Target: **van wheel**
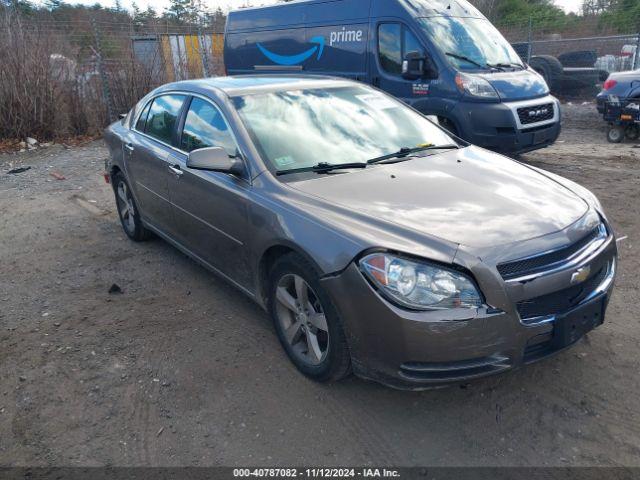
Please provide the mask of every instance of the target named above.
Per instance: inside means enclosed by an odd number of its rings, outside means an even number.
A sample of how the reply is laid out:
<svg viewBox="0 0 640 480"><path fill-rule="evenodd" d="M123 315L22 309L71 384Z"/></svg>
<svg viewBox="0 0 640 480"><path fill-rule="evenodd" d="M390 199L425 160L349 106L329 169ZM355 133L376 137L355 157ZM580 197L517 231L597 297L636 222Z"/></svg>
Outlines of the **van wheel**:
<svg viewBox="0 0 640 480"><path fill-rule="evenodd" d="M135 241L143 241L151 238L151 232L144 227L140 218L139 211L133 197L129 186L123 174L119 172L112 176L113 187L115 195L118 214L124 231L129 238Z"/></svg>
<svg viewBox="0 0 640 480"><path fill-rule="evenodd" d="M319 275L315 268L300 255L292 253L284 256L277 261L270 273L269 284L268 306L279 340L290 359L300 372L313 380L323 382L340 380L350 374L351 370L350 354L345 335L337 311L328 295L320 284Z"/></svg>
<svg viewBox="0 0 640 480"><path fill-rule="evenodd" d="M608 131L607 136L607 140L611 143L619 143L623 141L625 135L624 130L622 127L618 126L612 126Z"/></svg>
<svg viewBox="0 0 640 480"><path fill-rule="evenodd" d="M625 137L630 140L633 141L637 140L640 136L640 128L638 125L634 124L630 125L625 128Z"/></svg>

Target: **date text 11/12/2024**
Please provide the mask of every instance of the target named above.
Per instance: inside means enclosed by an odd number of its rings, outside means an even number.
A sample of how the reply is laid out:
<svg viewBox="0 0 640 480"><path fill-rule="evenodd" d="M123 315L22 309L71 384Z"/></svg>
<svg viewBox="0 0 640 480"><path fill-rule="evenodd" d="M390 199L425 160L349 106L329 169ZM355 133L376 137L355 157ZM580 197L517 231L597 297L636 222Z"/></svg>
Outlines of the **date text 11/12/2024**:
<svg viewBox="0 0 640 480"><path fill-rule="evenodd" d="M237 468L232 471L235 478L251 477L264 478L400 478L399 470L383 468L374 468L368 467L366 468Z"/></svg>

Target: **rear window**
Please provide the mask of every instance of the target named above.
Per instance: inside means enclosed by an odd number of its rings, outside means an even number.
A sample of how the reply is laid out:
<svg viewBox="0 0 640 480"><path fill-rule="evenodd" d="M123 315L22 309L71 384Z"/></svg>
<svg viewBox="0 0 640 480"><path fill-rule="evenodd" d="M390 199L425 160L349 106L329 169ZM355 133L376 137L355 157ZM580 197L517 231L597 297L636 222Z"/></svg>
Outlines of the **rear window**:
<svg viewBox="0 0 640 480"><path fill-rule="evenodd" d="M149 111L152 102L149 102L145 107L141 114L138 118L138 120L135 126L135 129L139 131L144 132L145 127L147 118Z"/></svg>
<svg viewBox="0 0 640 480"><path fill-rule="evenodd" d="M164 95L154 99L149 110L144 131L147 134L159 140L168 144L172 144L172 138L176 123L185 98L185 95Z"/></svg>

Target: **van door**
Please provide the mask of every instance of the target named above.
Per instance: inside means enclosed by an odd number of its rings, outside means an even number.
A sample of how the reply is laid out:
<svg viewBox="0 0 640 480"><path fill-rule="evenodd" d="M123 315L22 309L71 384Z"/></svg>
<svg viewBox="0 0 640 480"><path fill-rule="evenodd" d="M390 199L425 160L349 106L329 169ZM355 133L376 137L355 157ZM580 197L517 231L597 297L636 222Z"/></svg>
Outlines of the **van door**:
<svg viewBox="0 0 640 480"><path fill-rule="evenodd" d="M410 104L420 100L421 106L428 97L431 80L424 78L413 80L408 80L402 77L402 62L408 52L417 52L422 56L428 55L425 48L408 26L401 22L394 21L376 20L371 24L372 36L371 50L374 57L370 63L370 83L375 86L397 97Z"/></svg>

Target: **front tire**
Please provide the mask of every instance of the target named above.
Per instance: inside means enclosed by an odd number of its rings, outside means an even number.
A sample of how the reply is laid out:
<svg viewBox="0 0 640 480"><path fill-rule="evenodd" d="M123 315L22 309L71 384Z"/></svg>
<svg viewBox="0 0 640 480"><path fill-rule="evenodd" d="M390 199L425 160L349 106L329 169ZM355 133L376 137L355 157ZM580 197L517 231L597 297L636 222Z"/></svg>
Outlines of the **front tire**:
<svg viewBox="0 0 640 480"><path fill-rule="evenodd" d="M300 255L292 253L282 257L274 264L269 277L268 307L280 342L292 362L301 373L316 381L322 382L337 381L349 375L351 371L351 362L349 350L343 328L336 309L320 283L318 271Z"/></svg>
<svg viewBox="0 0 640 480"><path fill-rule="evenodd" d="M145 241L151 237L151 232L144 227L140 218L138 207L132 194L130 187L122 173L119 172L113 175L112 179L118 213L122 227L126 235L131 239L135 241Z"/></svg>
<svg viewBox="0 0 640 480"><path fill-rule="evenodd" d="M625 134L624 129L619 126L613 126L609 128L607 134L607 138L608 142L613 143L620 143L624 140Z"/></svg>

